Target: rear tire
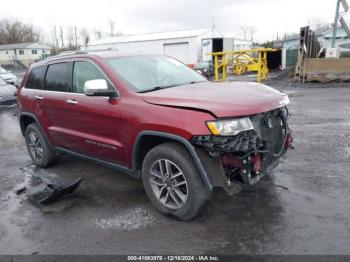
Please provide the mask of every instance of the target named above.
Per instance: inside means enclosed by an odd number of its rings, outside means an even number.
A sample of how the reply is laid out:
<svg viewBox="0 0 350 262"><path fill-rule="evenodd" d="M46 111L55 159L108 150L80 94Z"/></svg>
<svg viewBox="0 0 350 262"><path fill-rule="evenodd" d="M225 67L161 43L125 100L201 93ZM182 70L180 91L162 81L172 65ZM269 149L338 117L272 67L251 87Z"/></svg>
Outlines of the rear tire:
<svg viewBox="0 0 350 262"><path fill-rule="evenodd" d="M51 165L57 161L58 157L52 150L43 135L39 127L36 123L31 123L33 124L28 125L25 131L25 139L28 152L31 159L34 164L39 167L47 167Z"/></svg>
<svg viewBox="0 0 350 262"><path fill-rule="evenodd" d="M189 220L199 215L210 197L211 193L204 185L189 153L184 147L178 144L170 142L159 145L153 148L146 154L142 167L142 178L145 190L150 200L157 210L164 214L180 220Z"/></svg>

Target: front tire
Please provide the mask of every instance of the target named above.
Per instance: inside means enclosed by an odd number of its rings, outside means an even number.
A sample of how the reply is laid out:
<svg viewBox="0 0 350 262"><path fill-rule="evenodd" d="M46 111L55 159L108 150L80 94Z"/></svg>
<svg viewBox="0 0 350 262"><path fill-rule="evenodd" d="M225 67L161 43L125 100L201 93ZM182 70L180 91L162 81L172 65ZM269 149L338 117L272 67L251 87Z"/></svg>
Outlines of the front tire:
<svg viewBox="0 0 350 262"><path fill-rule="evenodd" d="M36 166L41 167L47 167L54 163L58 158L56 154L54 153L45 139L40 129L36 123L31 123L33 124L28 125L25 131L25 139L28 152L32 161Z"/></svg>
<svg viewBox="0 0 350 262"><path fill-rule="evenodd" d="M143 162L142 171L142 178L145 190L150 200L157 210L166 215L182 220L189 220L199 215L205 205L212 194L204 185L193 162L192 157L184 147L175 143L165 143L155 147L148 152Z"/></svg>

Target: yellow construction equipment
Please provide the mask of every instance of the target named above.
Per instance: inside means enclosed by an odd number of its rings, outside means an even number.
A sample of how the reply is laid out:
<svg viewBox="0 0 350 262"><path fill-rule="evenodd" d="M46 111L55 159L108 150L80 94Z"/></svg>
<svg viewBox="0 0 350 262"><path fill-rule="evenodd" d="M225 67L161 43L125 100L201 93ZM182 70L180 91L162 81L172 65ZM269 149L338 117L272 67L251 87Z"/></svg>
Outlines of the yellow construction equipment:
<svg viewBox="0 0 350 262"><path fill-rule="evenodd" d="M214 81L225 81L227 74L227 67L232 66L233 73L237 75L241 75L247 72L257 72L257 82L265 81L268 72L267 59L267 53L277 51L277 49L269 48L254 48L256 49L238 50L215 52L210 53L207 55L212 55L214 60ZM250 54L256 54L256 57L254 57ZM221 72L221 78L219 77Z"/></svg>

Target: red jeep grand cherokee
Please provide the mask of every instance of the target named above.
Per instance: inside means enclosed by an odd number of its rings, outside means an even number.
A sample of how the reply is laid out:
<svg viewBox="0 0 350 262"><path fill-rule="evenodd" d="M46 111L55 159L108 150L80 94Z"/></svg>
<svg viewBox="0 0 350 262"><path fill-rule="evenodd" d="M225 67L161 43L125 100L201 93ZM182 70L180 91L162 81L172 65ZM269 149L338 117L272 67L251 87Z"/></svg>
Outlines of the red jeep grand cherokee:
<svg viewBox="0 0 350 262"><path fill-rule="evenodd" d="M270 170L277 165L279 159L291 145L292 138L287 122L289 114L286 106L289 102L288 96L265 85L246 82L216 83L209 82L200 74L174 59L163 56L123 55L111 52L58 56L33 64L25 75L18 92L20 126L25 139L29 154L34 164L40 167L47 167L54 162L61 153L68 153L119 169L137 178L142 178L145 190L152 203L160 212L182 220L187 220L196 216L210 197L214 187L221 187L230 195L240 190L239 183L252 185L261 179Z"/></svg>

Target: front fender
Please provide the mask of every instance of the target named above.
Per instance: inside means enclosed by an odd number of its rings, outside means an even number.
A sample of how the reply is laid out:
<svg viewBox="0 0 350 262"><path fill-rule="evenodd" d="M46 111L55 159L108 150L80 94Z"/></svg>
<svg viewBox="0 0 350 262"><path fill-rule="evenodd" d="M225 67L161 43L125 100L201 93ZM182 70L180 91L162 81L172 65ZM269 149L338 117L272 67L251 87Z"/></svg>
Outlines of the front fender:
<svg viewBox="0 0 350 262"><path fill-rule="evenodd" d="M213 186L203 165L193 145L187 140L180 136L179 136L172 134L154 131L142 131L137 137L133 148L132 161L132 168L136 173L138 159L137 158L138 152L140 149L141 142L144 136L152 136L157 137L166 138L170 140L176 141L182 144L188 151L192 157L192 159L194 162L198 172L204 184L208 190L212 191Z"/></svg>

